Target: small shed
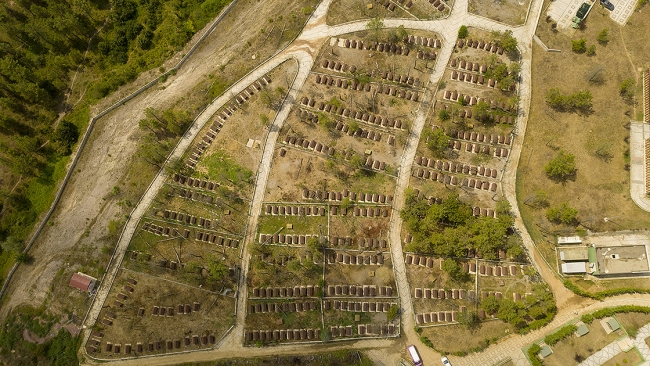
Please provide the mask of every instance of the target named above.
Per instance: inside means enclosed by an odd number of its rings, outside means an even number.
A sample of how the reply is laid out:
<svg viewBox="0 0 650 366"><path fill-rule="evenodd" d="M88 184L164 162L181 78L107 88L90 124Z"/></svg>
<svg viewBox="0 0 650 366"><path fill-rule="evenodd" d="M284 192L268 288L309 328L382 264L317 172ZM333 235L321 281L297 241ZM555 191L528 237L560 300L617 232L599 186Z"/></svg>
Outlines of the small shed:
<svg viewBox="0 0 650 366"><path fill-rule="evenodd" d="M619 328L620 330L620 325L616 319L612 318L611 318L607 320L607 323L610 328L613 331L617 331Z"/></svg>
<svg viewBox="0 0 650 366"><path fill-rule="evenodd" d="M539 353L539 357L540 356L543 358L545 358L549 356L553 353L551 349L548 345L544 345L541 349Z"/></svg>
<svg viewBox="0 0 650 366"><path fill-rule="evenodd" d="M83 291L90 292L94 289L97 279L82 273L78 272L73 275L70 280L69 285Z"/></svg>
<svg viewBox="0 0 650 366"><path fill-rule="evenodd" d="M580 337L585 335L589 333L589 331L588 327L584 324L583 324L579 326L578 327L576 331L577 336Z"/></svg>

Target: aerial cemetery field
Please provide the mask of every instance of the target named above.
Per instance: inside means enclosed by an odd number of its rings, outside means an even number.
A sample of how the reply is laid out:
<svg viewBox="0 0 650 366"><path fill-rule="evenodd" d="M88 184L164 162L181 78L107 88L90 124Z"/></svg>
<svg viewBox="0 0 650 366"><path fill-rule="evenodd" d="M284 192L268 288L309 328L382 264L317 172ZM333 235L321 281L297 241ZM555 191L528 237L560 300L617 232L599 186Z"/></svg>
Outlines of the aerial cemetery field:
<svg viewBox="0 0 650 366"><path fill-rule="evenodd" d="M377 36L364 32L331 39L324 46L280 133L259 222L248 279L249 290L244 342L251 345L270 344L291 341L317 341L399 335L399 322L396 318L398 301L388 238L397 170L407 136L435 60L435 52L442 44L436 35L420 33L418 38L401 29L400 39L394 39L399 30L390 30Z"/></svg>
<svg viewBox="0 0 650 366"><path fill-rule="evenodd" d="M281 104L297 71L297 64L292 60L284 63L254 82L230 101L210 119L184 157L173 165L175 169L139 224L98 321L95 331L86 346L89 353L98 359L132 357L213 347L227 332L235 322L235 304L238 277L241 269L241 255L256 171L260 161L269 126Z"/></svg>
<svg viewBox="0 0 650 366"><path fill-rule="evenodd" d="M447 352L460 352L482 346L471 342L447 342L435 335L439 325L449 326L455 332L465 334L483 328L503 334L514 326L520 328L541 317L538 313L527 315L515 324L498 323L482 325L485 321L496 318L499 308L536 306L541 309L549 306L548 297L552 297L538 281L534 268L526 263L519 236L510 230L512 223L508 204L503 195L501 183L511 149L518 105L517 86L519 64L511 60L511 53L504 49L509 34L493 34L471 29L467 38L458 40L443 77L437 86L433 113L429 114L412 167L410 185L407 191L405 208L401 213L404 224L401 235L404 245L406 266L417 324L423 336L435 339L434 347Z"/></svg>

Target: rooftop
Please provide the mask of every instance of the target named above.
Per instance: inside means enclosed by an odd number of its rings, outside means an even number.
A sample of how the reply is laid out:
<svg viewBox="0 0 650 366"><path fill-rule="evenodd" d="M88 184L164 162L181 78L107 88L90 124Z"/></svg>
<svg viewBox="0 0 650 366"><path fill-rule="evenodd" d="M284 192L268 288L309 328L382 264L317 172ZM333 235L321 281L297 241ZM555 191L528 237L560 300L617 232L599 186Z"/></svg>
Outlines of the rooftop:
<svg viewBox="0 0 650 366"><path fill-rule="evenodd" d="M586 262L571 262L567 263L563 263L561 266L562 272L565 274L575 274L586 273Z"/></svg>
<svg viewBox="0 0 650 366"><path fill-rule="evenodd" d="M560 259L564 261L588 261L588 252L587 247L582 247L570 248L559 248L560 252Z"/></svg>

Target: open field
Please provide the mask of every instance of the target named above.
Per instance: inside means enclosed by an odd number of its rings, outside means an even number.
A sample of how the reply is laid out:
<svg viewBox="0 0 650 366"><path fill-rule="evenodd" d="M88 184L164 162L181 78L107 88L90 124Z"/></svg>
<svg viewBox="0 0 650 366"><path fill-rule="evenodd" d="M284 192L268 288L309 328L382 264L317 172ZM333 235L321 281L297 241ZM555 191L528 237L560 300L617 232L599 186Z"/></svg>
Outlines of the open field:
<svg viewBox="0 0 650 366"><path fill-rule="evenodd" d="M444 353L460 353L465 354L474 349L481 349L514 332L514 327L499 320L481 322L479 329L469 330L461 325L450 325L426 328L422 328L421 335L430 339L436 349Z"/></svg>
<svg viewBox="0 0 650 366"><path fill-rule="evenodd" d="M365 2L354 0L334 0L330 6L326 21L330 26L357 20L376 18L396 18L417 19L424 20L441 18L449 14L453 5L453 1L439 1L437 7L425 0L412 0L410 8L405 6L409 1L407 0L400 0L390 1L393 10L383 6L385 1L379 1ZM373 6L371 8L367 7L369 3Z"/></svg>
<svg viewBox="0 0 650 366"><path fill-rule="evenodd" d="M643 359L635 347L627 352L622 352L606 362L601 365L603 366L628 366L637 365L641 363Z"/></svg>
<svg viewBox="0 0 650 366"><path fill-rule="evenodd" d="M520 207L531 231L539 231L535 226L539 225L547 232L572 232L571 227L550 225L543 217L543 210L537 210L530 206L530 198L535 191L545 190L551 206L564 201L579 210L578 221L586 228L596 231L613 231L621 228L632 229L650 228L650 215L637 207L629 197L629 177L624 154L628 146L626 142L629 134L626 124L630 118L631 108L618 94L619 85L624 79L635 78L628 60L619 56L627 53L619 39L618 30L609 19L595 11L590 14L589 25L584 31L580 30L571 38L561 33L552 32L548 23L540 22L537 34L548 46L561 49L562 53L547 53L535 45L533 63L534 87L529 124L523 149L518 177ZM593 96L593 112L583 116L573 113L556 112L546 105L545 96L548 89L568 84L573 86L562 92L573 92L584 89L590 90ZM577 172L574 180L569 180L564 183L556 183L545 177L542 167L560 148L574 154ZM588 44L596 44L596 55L591 57L571 52L571 39L586 38ZM611 41L601 47L596 41L596 34L603 28L609 28ZM610 217L616 222L605 222L602 217ZM589 83L597 70L599 74Z"/></svg>
<svg viewBox="0 0 650 366"><path fill-rule="evenodd" d="M524 23L528 13L531 0L499 0L495 1L483 0L470 0L469 5L469 12L485 17L510 25L520 25Z"/></svg>
<svg viewBox="0 0 650 366"><path fill-rule="evenodd" d="M533 44L533 89L530 115L517 176L517 191L520 209L528 230L542 253L550 263L555 263L555 235L570 235L588 229L594 231L612 231L624 229L650 229L650 215L637 207L629 196L628 143L629 133L627 122L635 117L634 108L619 96L619 86L626 79L635 79L637 65L631 66L629 56L645 52L645 43L628 32L626 43L621 42L620 28L609 19L605 10L596 6L589 16L586 27L571 36L551 30L551 22L540 21L537 34L549 48L560 49L561 53L547 53L537 45ZM593 96L593 109L585 114L553 111L546 103L546 92L556 86L564 93L572 93L582 90L589 90ZM575 155L576 175L563 182L554 182L545 176L543 167L560 149ZM578 210L577 225L551 224L545 217L546 207L557 205L563 201ZM588 46L595 45L595 56L571 52L571 39L585 38ZM596 36L604 28L609 29L609 42L597 43ZM618 280L614 282L604 281L597 286L610 287L615 283L626 284L626 281ZM543 192L547 198L544 202L536 203L536 193ZM613 219L605 222L604 217Z"/></svg>

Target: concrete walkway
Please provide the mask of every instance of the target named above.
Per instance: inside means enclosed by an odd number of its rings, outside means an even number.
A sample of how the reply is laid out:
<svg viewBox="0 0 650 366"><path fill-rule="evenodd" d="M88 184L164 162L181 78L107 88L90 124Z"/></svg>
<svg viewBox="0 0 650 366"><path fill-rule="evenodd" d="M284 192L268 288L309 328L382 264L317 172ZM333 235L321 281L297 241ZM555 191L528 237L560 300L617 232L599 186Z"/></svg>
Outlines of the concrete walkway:
<svg viewBox="0 0 650 366"><path fill-rule="evenodd" d="M580 366L599 366L606 362L617 355L622 351L619 345L618 341L614 341L609 344L600 350L590 356L585 360L578 365Z"/></svg>
<svg viewBox="0 0 650 366"><path fill-rule="evenodd" d="M630 193L633 200L641 209L650 212L650 199L646 193L646 182L645 178L646 174L645 147L645 143L646 139L650 138L650 125L640 122L631 122L630 129Z"/></svg>

